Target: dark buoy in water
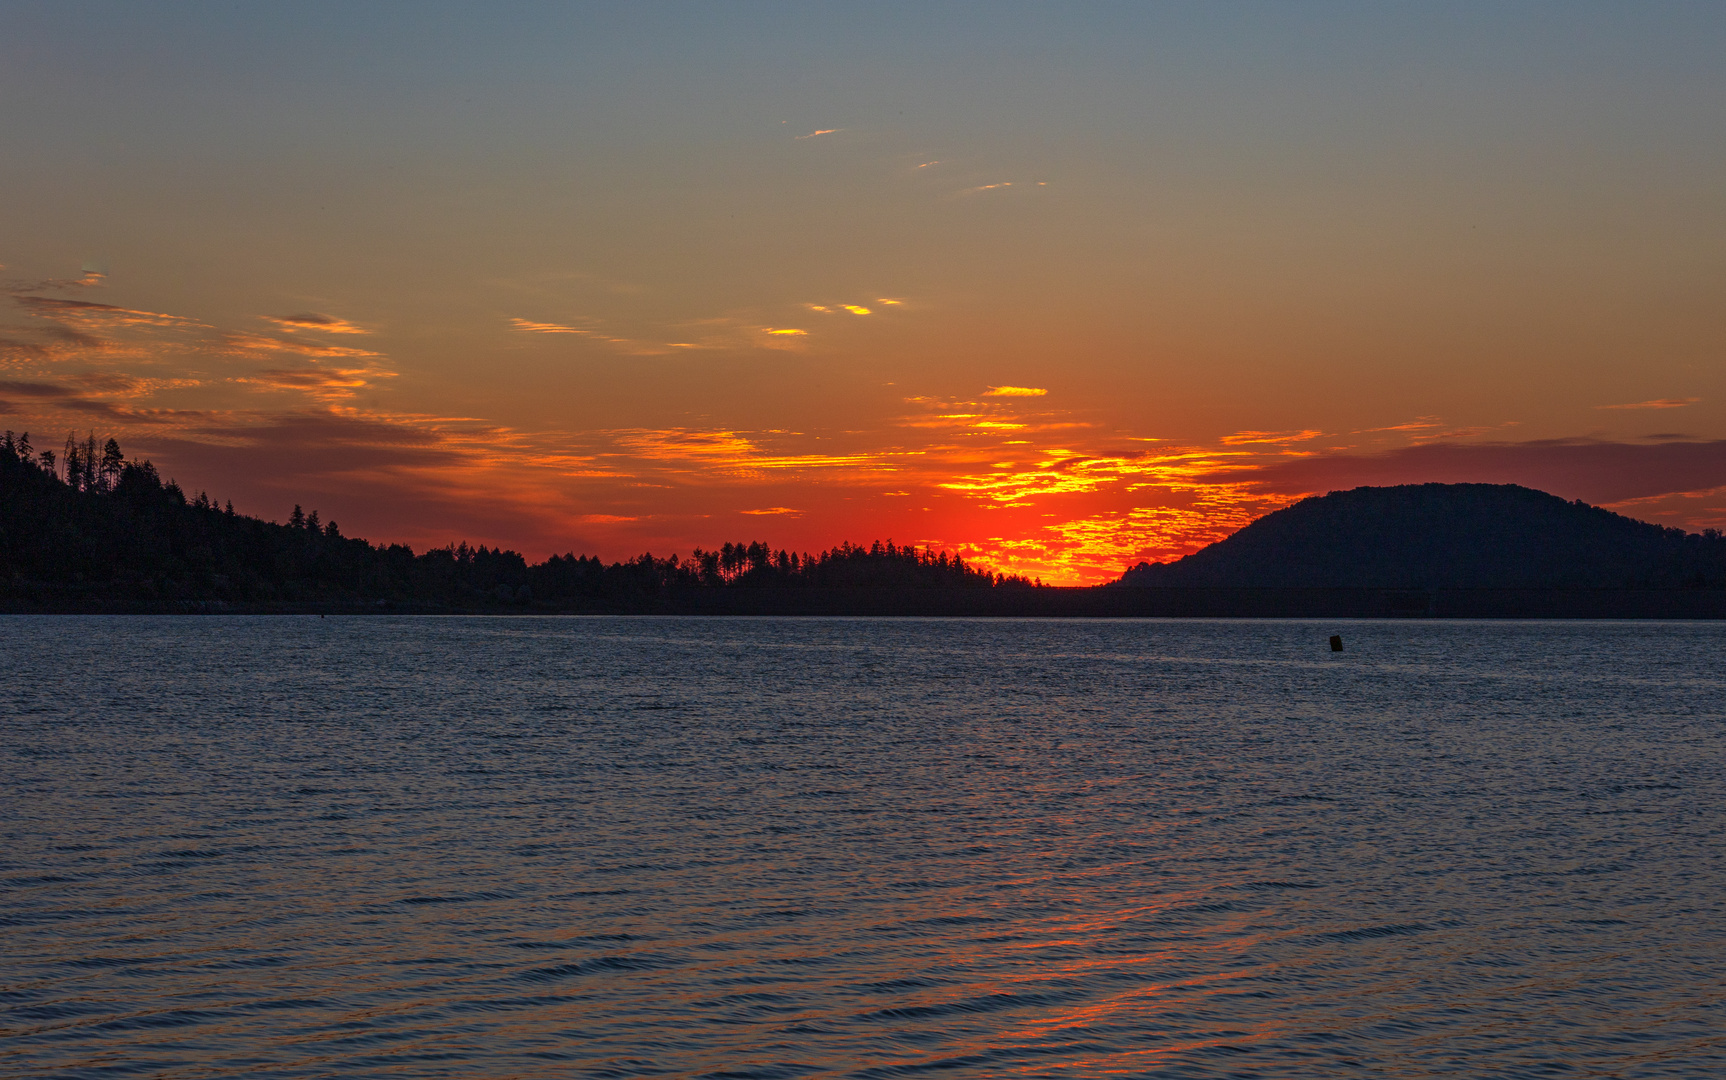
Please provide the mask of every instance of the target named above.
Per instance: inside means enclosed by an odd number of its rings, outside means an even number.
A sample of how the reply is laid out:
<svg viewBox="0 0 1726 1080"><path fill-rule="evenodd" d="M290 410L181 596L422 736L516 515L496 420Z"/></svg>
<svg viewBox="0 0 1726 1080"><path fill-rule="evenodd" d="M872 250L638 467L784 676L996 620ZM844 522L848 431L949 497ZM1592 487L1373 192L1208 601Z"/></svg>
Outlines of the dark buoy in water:
<svg viewBox="0 0 1726 1080"><path fill-rule="evenodd" d="M1329 640L1330 642L1330 648L1332 652L1339 652L1343 651L1343 641L1341 635L1332 635Z"/></svg>

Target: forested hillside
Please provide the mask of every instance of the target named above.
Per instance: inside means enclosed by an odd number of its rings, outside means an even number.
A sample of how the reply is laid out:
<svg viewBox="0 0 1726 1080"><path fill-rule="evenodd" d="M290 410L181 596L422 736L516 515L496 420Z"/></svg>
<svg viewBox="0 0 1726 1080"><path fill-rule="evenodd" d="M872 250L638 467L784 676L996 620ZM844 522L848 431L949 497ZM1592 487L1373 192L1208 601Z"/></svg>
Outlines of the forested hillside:
<svg viewBox="0 0 1726 1080"><path fill-rule="evenodd" d="M566 553L531 566L519 552L463 544L417 553L403 545L378 546L342 535L337 524L297 508L286 525L241 515L201 494L191 497L147 462L127 461L115 440L69 440L63 453L33 451L28 438L0 435L0 605L12 610L188 610L329 604L422 610L489 610L502 608L662 610L682 593L719 589L985 589L1033 585L1028 580L998 576L947 554L876 542L867 548L847 543L816 555L775 550L762 543L730 543L686 558L645 555L620 563Z"/></svg>

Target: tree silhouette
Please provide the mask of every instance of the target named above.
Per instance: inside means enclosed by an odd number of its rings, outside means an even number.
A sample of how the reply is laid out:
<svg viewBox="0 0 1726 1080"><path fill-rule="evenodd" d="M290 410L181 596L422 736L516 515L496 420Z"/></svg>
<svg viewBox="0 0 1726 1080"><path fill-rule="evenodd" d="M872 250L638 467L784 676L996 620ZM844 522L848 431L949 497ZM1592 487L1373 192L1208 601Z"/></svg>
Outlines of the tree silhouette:
<svg viewBox="0 0 1726 1080"><path fill-rule="evenodd" d="M124 464L124 456L116 439L110 437L105 443L102 454L100 472L102 490L111 490L118 479Z"/></svg>

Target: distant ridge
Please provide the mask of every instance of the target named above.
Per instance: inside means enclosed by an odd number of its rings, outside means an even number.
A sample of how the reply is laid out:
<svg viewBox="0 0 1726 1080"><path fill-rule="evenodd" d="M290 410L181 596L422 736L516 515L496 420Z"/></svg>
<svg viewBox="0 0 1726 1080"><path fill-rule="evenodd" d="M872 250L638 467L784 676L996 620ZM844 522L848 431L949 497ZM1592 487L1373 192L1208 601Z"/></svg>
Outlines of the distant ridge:
<svg viewBox="0 0 1726 1080"><path fill-rule="evenodd" d="M1698 535L1639 521L1600 508L1517 485L1435 484L1364 487L1312 497L1261 518L1227 538L1173 563L1140 564L1126 572L1118 585L1174 587L1448 589L1726 587L1726 540L1714 529Z"/></svg>

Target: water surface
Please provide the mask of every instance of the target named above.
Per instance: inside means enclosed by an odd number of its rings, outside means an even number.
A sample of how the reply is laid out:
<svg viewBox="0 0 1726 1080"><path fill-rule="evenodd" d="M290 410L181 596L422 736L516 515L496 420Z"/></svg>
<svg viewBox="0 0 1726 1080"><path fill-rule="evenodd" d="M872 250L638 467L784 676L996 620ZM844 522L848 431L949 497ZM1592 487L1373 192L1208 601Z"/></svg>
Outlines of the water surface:
<svg viewBox="0 0 1726 1080"><path fill-rule="evenodd" d="M37 1077L866 1077L1705 1076L1725 1073L1726 627L1714 624L557 618L0 618L0 1075Z"/></svg>

